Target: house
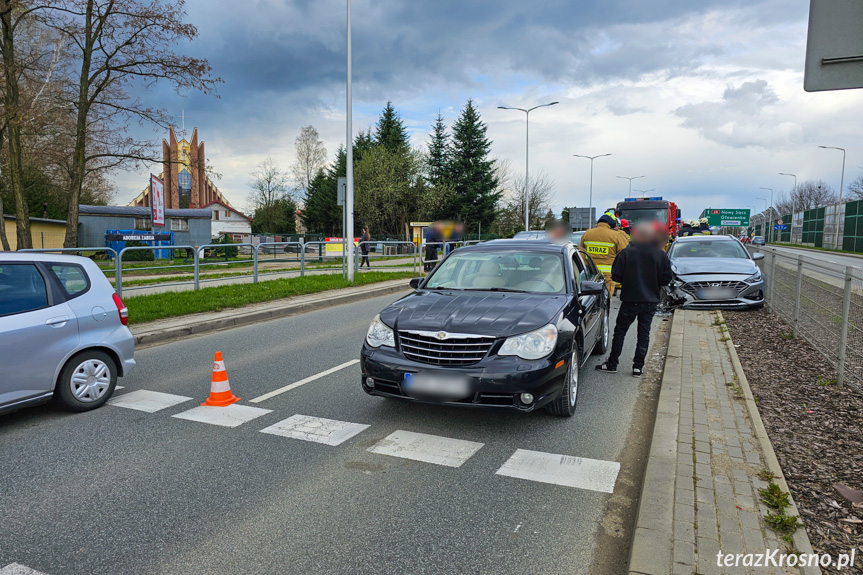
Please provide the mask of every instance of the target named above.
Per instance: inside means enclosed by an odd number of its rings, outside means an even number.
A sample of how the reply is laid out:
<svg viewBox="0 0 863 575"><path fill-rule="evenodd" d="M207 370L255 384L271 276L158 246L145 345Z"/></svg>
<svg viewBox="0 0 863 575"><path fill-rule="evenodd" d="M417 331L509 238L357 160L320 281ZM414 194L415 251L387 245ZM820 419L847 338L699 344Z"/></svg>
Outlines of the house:
<svg viewBox="0 0 863 575"><path fill-rule="evenodd" d="M79 224L78 243L79 247L96 247L106 245L106 230L133 230L144 231L152 229L152 210L148 207L120 206L102 206L80 205L79 210ZM212 217L211 209L165 209L165 226L160 231L173 232L174 245L190 245L197 246L209 244L212 238L210 222Z"/></svg>
<svg viewBox="0 0 863 575"><path fill-rule="evenodd" d="M229 235L235 241L243 241L241 236L247 236L251 234L251 225L252 221L249 217L223 202L215 200L202 207L212 211L211 228L211 237L215 238L224 235Z"/></svg>
<svg viewBox="0 0 863 575"><path fill-rule="evenodd" d="M62 248L65 240L66 220L30 217L30 228L33 248L39 249L58 248ZM5 225L5 232L12 251L17 250L17 240L16 219L14 215L3 214L2 219L2 225ZM0 250L2 250L2 245L0 245Z"/></svg>

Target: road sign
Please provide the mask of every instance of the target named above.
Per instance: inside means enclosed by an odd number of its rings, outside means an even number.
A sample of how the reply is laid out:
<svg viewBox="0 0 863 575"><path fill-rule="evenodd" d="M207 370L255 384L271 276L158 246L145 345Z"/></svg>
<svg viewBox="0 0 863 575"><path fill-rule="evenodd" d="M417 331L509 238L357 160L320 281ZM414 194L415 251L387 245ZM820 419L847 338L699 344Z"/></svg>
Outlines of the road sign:
<svg viewBox="0 0 863 575"><path fill-rule="evenodd" d="M596 222L596 207L586 208L581 208L571 207L569 210L570 224L573 230L584 230L592 228Z"/></svg>
<svg viewBox="0 0 863 575"><path fill-rule="evenodd" d="M346 201L347 177L340 177L337 181L337 203L342 206L344 206Z"/></svg>
<svg viewBox="0 0 863 575"><path fill-rule="evenodd" d="M776 224L775 226L774 224L774 230L779 231L787 231L789 227L786 223L785 225L780 224Z"/></svg>
<svg viewBox="0 0 863 575"><path fill-rule="evenodd" d="M863 88L863 3L859 0L811 0L804 75L804 90L809 92L857 88Z"/></svg>
<svg viewBox="0 0 863 575"><path fill-rule="evenodd" d="M152 222L153 226L165 227L164 184L159 178L151 174L150 179L150 200L152 208Z"/></svg>
<svg viewBox="0 0 863 575"><path fill-rule="evenodd" d="M708 225L712 227L744 227L749 226L750 213L750 209L712 209L708 208L702 212L702 217L706 217L708 221Z"/></svg>

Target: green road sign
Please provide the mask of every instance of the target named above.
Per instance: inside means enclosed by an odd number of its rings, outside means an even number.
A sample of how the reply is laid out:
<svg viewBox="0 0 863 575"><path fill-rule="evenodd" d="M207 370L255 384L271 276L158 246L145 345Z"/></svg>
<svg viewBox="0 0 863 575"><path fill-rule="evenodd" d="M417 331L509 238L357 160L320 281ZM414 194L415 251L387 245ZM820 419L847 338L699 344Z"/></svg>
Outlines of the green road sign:
<svg viewBox="0 0 863 575"><path fill-rule="evenodd" d="M724 227L748 227L750 223L750 209L712 209L708 208L703 211L701 217L707 217L709 226Z"/></svg>

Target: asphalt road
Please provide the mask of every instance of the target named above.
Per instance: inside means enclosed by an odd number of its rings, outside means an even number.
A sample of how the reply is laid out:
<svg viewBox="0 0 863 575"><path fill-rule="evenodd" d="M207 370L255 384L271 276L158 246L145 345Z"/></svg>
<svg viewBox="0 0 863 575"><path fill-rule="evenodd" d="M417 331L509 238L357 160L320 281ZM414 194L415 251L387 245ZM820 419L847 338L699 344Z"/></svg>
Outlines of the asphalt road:
<svg viewBox="0 0 863 575"><path fill-rule="evenodd" d="M588 574L601 538L626 527L608 528L605 508L625 491L623 478L636 464L624 455L631 420L643 393L627 370L615 375L594 373L595 356L582 372L578 413L569 420L539 412L527 415L414 404L367 396L359 386L359 366L355 364L255 404L248 400L356 359L370 318L396 297L386 296L138 351L136 372L121 381L116 400L142 389L193 398L152 413L112 405L84 414L69 414L49 405L0 417L0 569L14 562L50 575L103 574L433 574ZM518 448L622 464L613 494L495 474ZM208 395L213 353L222 350L231 384L242 405L272 410L235 428L172 417L198 405ZM450 467L367 451L398 430L482 443L460 467ZM296 414L368 425L357 434L336 446L262 433L263 429ZM626 369L634 349L634 325L621 361Z"/></svg>
<svg viewBox="0 0 863 575"><path fill-rule="evenodd" d="M863 268L863 257L858 256L846 255L839 253L800 248L792 248L784 246L775 246L771 245L770 247L784 254L794 257L800 255L816 259L822 262L845 266L850 266L859 268Z"/></svg>

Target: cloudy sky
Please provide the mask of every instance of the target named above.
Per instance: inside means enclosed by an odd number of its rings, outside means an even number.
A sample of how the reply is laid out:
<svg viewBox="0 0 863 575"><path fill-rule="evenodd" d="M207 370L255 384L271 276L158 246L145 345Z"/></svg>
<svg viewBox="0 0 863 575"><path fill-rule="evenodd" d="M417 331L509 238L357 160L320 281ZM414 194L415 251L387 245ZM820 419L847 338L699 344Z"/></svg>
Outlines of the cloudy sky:
<svg viewBox="0 0 863 575"><path fill-rule="evenodd" d="M594 204L602 209L626 197L628 182L614 176L645 176L632 187L676 200L689 220L706 207L763 207L764 186L787 191L793 182L777 172L797 172L799 180L823 179L838 190L842 153L816 148L820 144L848 148L846 183L863 169L863 90L805 93L802 87L809 2L802 0L533 0L353 0L354 128L370 127L387 100L392 100L404 119L415 145L423 146L438 110L450 124L468 98L475 99L488 126L494 155L524 170L524 118L522 113L497 110L498 105L526 107L558 99L560 105L531 113L530 171L545 170L556 183L556 210L567 205L588 206L589 162L571 155L614 154L595 161ZM178 116L185 109L187 130L196 125L207 147L207 157L222 178L216 183L236 206L245 206L250 172L259 161L271 155L287 168L293 160L293 143L302 125L312 124L320 131L330 156L344 139L345 0L247 0L238 11L237 3L187 0L188 20L197 26L200 36L186 51L207 58L223 81L217 98L191 94L180 98L165 85L143 96ZM120 173L116 178L118 204L130 201L146 183L144 174Z"/></svg>

